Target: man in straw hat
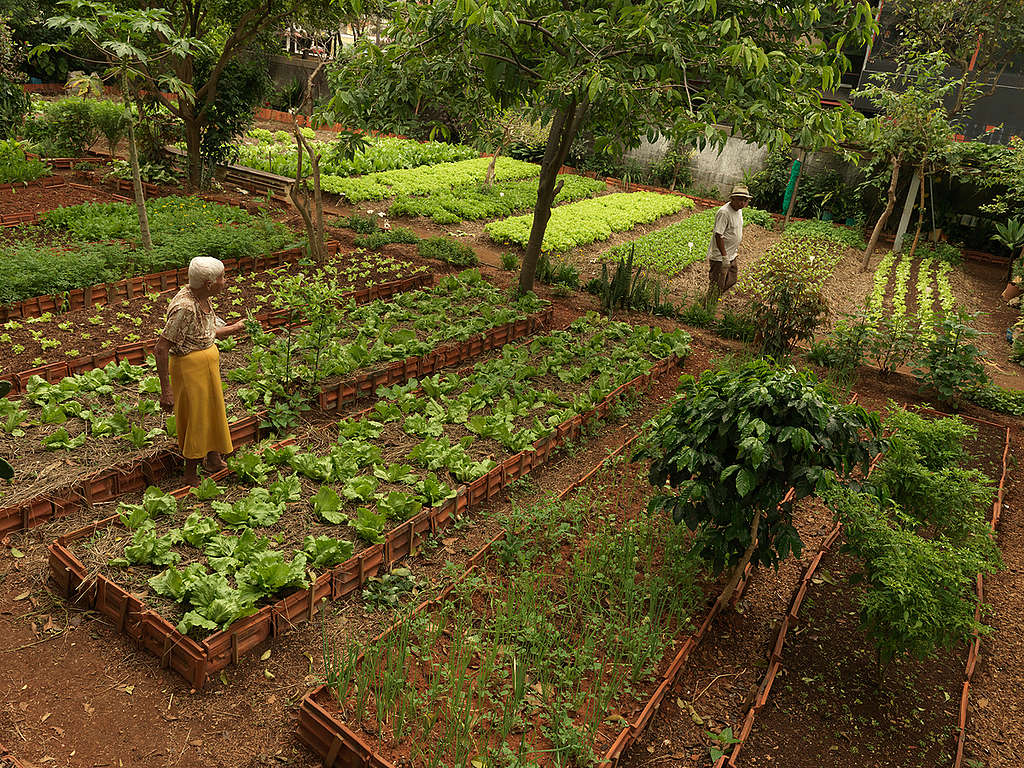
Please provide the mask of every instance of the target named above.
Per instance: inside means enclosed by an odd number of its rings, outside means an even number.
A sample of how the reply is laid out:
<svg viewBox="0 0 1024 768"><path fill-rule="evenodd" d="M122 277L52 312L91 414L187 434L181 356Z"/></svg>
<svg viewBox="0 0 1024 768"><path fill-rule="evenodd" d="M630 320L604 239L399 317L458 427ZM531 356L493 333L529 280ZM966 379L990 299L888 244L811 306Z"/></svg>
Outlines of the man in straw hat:
<svg viewBox="0 0 1024 768"><path fill-rule="evenodd" d="M743 231L743 218L742 209L747 206L751 198L748 188L744 185L735 185L732 190L729 201L718 210L715 217L714 228L708 249L709 271L709 284L707 296L707 302L709 309L720 295L735 285L737 278L737 269L736 258Z"/></svg>

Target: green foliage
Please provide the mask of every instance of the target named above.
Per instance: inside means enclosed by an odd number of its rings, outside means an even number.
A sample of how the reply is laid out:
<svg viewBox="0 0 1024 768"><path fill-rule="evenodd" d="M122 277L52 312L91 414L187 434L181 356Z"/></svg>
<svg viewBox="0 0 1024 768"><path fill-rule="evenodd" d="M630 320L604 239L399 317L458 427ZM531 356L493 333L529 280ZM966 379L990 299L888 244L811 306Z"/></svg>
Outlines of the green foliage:
<svg viewBox="0 0 1024 768"><path fill-rule="evenodd" d="M364 248L368 250L377 250L390 243L419 244L420 238L410 228L398 226L387 230L380 230L367 235L354 238L354 244L356 248Z"/></svg>
<svg viewBox="0 0 1024 768"><path fill-rule="evenodd" d="M860 230L816 219L809 219L800 221L791 221L784 231L783 237L802 239L806 238L824 240L843 246L861 250L867 247Z"/></svg>
<svg viewBox="0 0 1024 768"><path fill-rule="evenodd" d="M355 177L346 177L326 175L320 180L323 191L344 195L351 203L366 200L382 200L403 195L429 195L480 184L483 180L491 161L489 157L455 161L426 166L377 172ZM496 164L495 179L501 181L512 181L538 176L540 171L537 165L499 156Z"/></svg>
<svg viewBox="0 0 1024 768"><path fill-rule="evenodd" d="M106 140L109 153L112 157L116 152L119 143L126 136L130 115L123 105L109 100L99 100L90 102L90 112L97 131Z"/></svg>
<svg viewBox="0 0 1024 768"><path fill-rule="evenodd" d="M461 187L436 192L424 197L399 197L390 207L389 214L393 216L428 216L440 224L453 224L462 221L487 219L508 216L517 212L531 209L537 201L538 181L532 180L503 182L489 187L477 185ZM571 202L591 197L605 188L605 182L573 174L559 176L564 185L554 200L554 204Z"/></svg>
<svg viewBox="0 0 1024 768"><path fill-rule="evenodd" d="M616 310L632 310L653 312L664 309L661 300L661 283L657 278L645 276L643 267L637 266L634 272L634 256L632 248L627 256L618 260L614 273L610 273L608 262L603 262L601 276L588 285L588 289L601 299L602 309L610 315ZM668 305L669 315L673 308Z"/></svg>
<svg viewBox="0 0 1024 768"><path fill-rule="evenodd" d="M63 157L78 157L95 144L100 134L93 115L94 101L78 97L67 97L51 102L43 102L39 113L32 116L25 123L25 135L40 151L43 155Z"/></svg>
<svg viewBox="0 0 1024 768"><path fill-rule="evenodd" d="M21 183L29 182L50 174L51 170L48 164L40 160L27 158L23 145L15 139L0 140L0 184Z"/></svg>
<svg viewBox="0 0 1024 768"><path fill-rule="evenodd" d="M822 292L826 281L831 275L841 255L825 241L787 238L771 247L744 275L743 286L749 290L751 314L761 334L761 349L765 354L780 358L786 356L797 342L811 338L815 330L828 315L828 304Z"/></svg>
<svg viewBox="0 0 1024 768"><path fill-rule="evenodd" d="M334 180L328 184L343 183L345 177L448 163L477 158L479 153L470 147L437 142L423 142L384 136L365 136L366 145L350 156L342 150L338 141L310 141L313 149L321 153L321 174ZM248 134L257 142L241 144L236 147L239 163L246 166L294 178L297 170L297 153L291 132L279 131L273 134L268 131L254 130ZM312 173L306 167L305 176ZM339 191L325 187L325 191Z"/></svg>
<svg viewBox="0 0 1024 768"><path fill-rule="evenodd" d="M735 564L741 568L746 551L754 564L773 565L802 550L802 540L792 521L793 505L807 495L820 493L836 483L836 475L845 476L859 466L864 471L875 447L873 436L878 430L879 418L857 405L838 403L833 392L807 372L775 367L760 359L729 370L707 371L697 380L685 375L679 389L681 397L655 421L653 433L635 455L651 459L649 478L655 489L672 488L671 492L661 491L650 503L650 512L670 511L674 520L698 532L696 546L716 574Z"/></svg>
<svg viewBox="0 0 1024 768"><path fill-rule="evenodd" d="M579 277L578 270L568 260L558 259L552 262L551 254L544 252L539 256L536 272L536 279L543 283L558 286L563 286L568 289L576 289L579 285Z"/></svg>
<svg viewBox="0 0 1024 768"><path fill-rule="evenodd" d="M669 226L652 231L629 242L618 245L607 252L608 256L621 258L634 251L637 264L650 268L670 276L680 273L692 264L705 258L708 243L711 237L716 210L708 210L690 216ZM693 202L686 198L681 198L690 204L683 207L693 208Z"/></svg>
<svg viewBox="0 0 1024 768"><path fill-rule="evenodd" d="M927 339L914 361L914 376L924 385L935 392L945 402L959 403L968 390L983 386L990 381L982 360L982 353L975 343L981 334L970 325L978 316L960 309L939 319L934 323L934 335Z"/></svg>
<svg viewBox="0 0 1024 768"><path fill-rule="evenodd" d="M353 550L352 542L336 539L326 536L307 536L304 541L302 552L308 557L308 567L315 569L324 568L339 564L347 560L352 556Z"/></svg>
<svg viewBox="0 0 1024 768"><path fill-rule="evenodd" d="M471 247L455 239L443 236L419 240L418 249L420 257L435 259L460 267L473 267L479 263L476 255Z"/></svg>
<svg viewBox="0 0 1024 768"><path fill-rule="evenodd" d="M348 217L338 220L336 224L350 229L359 234L366 235L374 233L378 230L377 220L371 216L366 216L356 213L354 213Z"/></svg>
<svg viewBox="0 0 1024 768"><path fill-rule="evenodd" d="M771 214L763 210L749 206L743 209L744 224L753 224L761 227L767 230L773 230L775 221Z"/></svg>
<svg viewBox="0 0 1024 768"><path fill-rule="evenodd" d="M646 192L616 193L553 208L545 233L542 250L564 252L574 247L608 239L615 232L628 231L640 223L648 223L666 215L678 212L692 202L680 196ZM518 216L485 224L485 231L495 242L516 244L526 248L533 220L533 216Z"/></svg>
<svg viewBox="0 0 1024 768"><path fill-rule="evenodd" d="M513 252L507 251L502 253L500 257L502 268L508 271L513 271L519 267L519 257Z"/></svg>

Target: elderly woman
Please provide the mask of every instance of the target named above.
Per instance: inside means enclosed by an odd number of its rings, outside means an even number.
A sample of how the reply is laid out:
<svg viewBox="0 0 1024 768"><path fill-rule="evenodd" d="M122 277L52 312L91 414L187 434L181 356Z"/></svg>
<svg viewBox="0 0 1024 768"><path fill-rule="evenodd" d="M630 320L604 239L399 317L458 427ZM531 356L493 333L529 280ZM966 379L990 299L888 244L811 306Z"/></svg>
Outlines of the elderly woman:
<svg viewBox="0 0 1024 768"><path fill-rule="evenodd" d="M179 445L185 461L185 483L191 485L198 482L198 465L202 461L207 470L213 472L226 467L223 456L233 451L227 420L220 375L219 352L214 340L238 333L243 327L242 321L227 326L216 317L210 298L225 289L224 264L215 258L197 257L190 262L188 270L189 285L181 288L168 306L165 327L154 349L161 390L160 405L166 411L174 411Z"/></svg>

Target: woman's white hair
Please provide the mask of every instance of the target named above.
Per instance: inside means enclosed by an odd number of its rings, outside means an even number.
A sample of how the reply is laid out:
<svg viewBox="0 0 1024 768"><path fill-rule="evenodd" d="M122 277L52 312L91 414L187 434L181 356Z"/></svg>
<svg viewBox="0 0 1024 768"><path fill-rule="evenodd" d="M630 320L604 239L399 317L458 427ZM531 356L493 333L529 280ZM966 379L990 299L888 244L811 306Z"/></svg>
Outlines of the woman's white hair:
<svg viewBox="0 0 1024 768"><path fill-rule="evenodd" d="M215 282L224 274L225 268L224 263L218 259L211 257L195 257L190 262L188 269L189 287L195 290L203 288L209 284Z"/></svg>

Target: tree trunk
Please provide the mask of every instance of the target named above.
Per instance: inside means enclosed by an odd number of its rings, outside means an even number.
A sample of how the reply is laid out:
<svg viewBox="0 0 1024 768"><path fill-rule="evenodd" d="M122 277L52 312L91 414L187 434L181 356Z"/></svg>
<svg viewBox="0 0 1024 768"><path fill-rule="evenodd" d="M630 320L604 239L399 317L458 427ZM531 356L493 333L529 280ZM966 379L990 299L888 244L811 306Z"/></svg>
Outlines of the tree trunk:
<svg viewBox="0 0 1024 768"><path fill-rule="evenodd" d="M201 125L194 109L185 106L182 110L182 117L186 150L186 165L189 184L195 189L199 189L202 184L202 163L200 150L201 136Z"/></svg>
<svg viewBox="0 0 1024 768"><path fill-rule="evenodd" d="M782 228L783 232L789 224L794 211L799 185L807 158L807 152L802 150L801 153L801 164L798 170L790 200L786 212Z"/></svg>
<svg viewBox="0 0 1024 768"><path fill-rule="evenodd" d="M920 188L919 211L918 223L912 245L908 254L908 258L913 258L917 247L922 230L925 211L925 201L924 164L922 163L919 169L919 173L921 178Z"/></svg>
<svg viewBox="0 0 1024 768"><path fill-rule="evenodd" d="M318 265L322 265L326 261L327 255L324 233L322 195L320 187L319 154L302 134L298 122L298 113L304 106L309 105L312 114L312 89L314 81L326 64L326 60L321 60L320 64L312 71L307 81L304 96L299 105L293 112L293 133L296 141L297 155L296 180L290 192L290 196L304 222L311 256ZM313 186L311 212L309 195L302 187L302 159L305 152L309 157Z"/></svg>
<svg viewBox="0 0 1024 768"><path fill-rule="evenodd" d="M137 145L135 134L135 122L129 112L127 129L129 156L135 202L140 230L142 247L148 256L152 251L152 243L145 200L144 190L142 184ZM128 94L127 78L122 78L122 94Z"/></svg>
<svg viewBox="0 0 1024 768"><path fill-rule="evenodd" d="M724 610L730 603L744 571L752 558L757 545L757 535L760 521L764 512L759 508L755 514L750 530L750 541L745 551L733 570L728 581L716 602L717 610Z"/></svg>
<svg viewBox="0 0 1024 768"><path fill-rule="evenodd" d="M887 203L885 208L876 223L869 240L862 262L861 271L866 271L869 265L871 255L876 246L880 236L894 208L896 199L896 191L902 160L902 156L893 157L890 184L888 190Z"/></svg>
<svg viewBox="0 0 1024 768"><path fill-rule="evenodd" d="M570 148L589 106L587 97L579 104L574 96L569 104L558 109L553 119L541 167L537 199L531 232L523 262L517 292L524 294L533 290L536 270L546 229L551 213L551 205L561 186L557 179L558 173L566 159Z"/></svg>

